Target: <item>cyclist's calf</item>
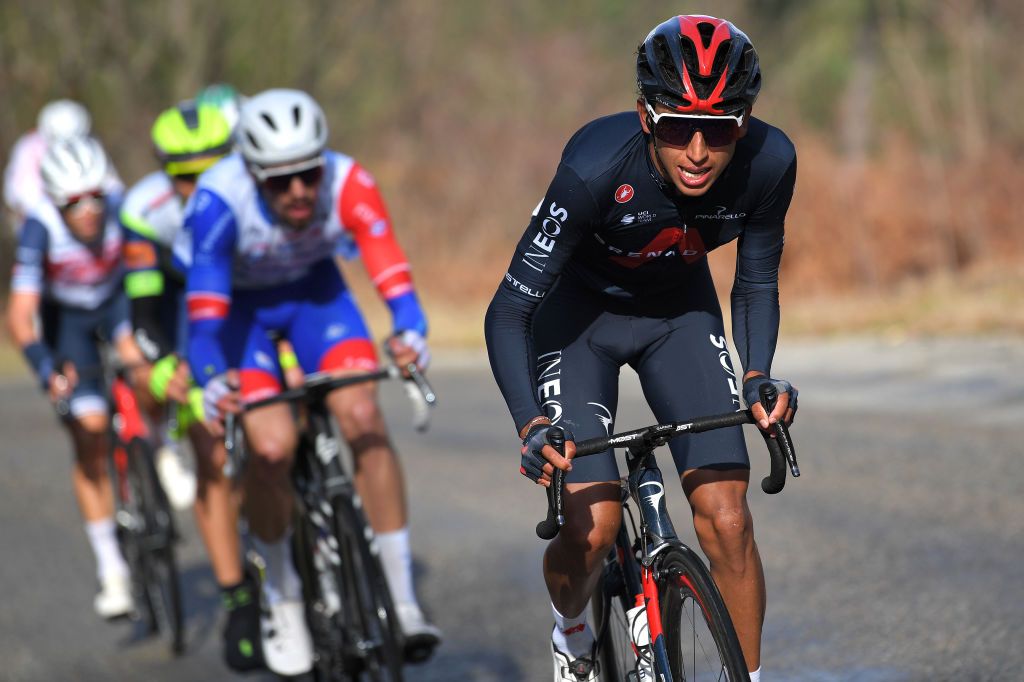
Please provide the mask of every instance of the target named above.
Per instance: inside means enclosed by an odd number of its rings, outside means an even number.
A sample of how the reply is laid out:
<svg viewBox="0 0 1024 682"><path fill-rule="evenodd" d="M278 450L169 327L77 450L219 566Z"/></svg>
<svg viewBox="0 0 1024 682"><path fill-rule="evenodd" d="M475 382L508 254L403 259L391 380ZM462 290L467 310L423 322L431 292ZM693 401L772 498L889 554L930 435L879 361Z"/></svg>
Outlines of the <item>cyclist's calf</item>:
<svg viewBox="0 0 1024 682"><path fill-rule="evenodd" d="M582 612L593 590L605 557L615 541L622 517L619 483L568 484L565 500L566 523L548 547L544 560L545 577L552 601L562 614L573 615Z"/></svg>

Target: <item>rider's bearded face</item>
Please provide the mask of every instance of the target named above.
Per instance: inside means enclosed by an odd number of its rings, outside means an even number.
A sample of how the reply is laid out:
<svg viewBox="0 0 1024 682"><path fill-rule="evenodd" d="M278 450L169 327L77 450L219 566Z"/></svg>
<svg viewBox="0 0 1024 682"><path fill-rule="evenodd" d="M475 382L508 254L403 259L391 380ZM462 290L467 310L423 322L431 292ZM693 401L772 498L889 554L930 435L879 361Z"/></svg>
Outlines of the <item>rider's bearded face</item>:
<svg viewBox="0 0 1024 682"><path fill-rule="evenodd" d="M322 176L322 167L318 166L300 172L269 177L260 184L265 198L272 212L285 224L297 229L306 227L313 219L316 200Z"/></svg>
<svg viewBox="0 0 1024 682"><path fill-rule="evenodd" d="M721 175L734 155L737 140L745 135L748 128L749 108L743 117L743 122L736 133L736 138L727 144L719 146L712 146L708 144L704 134L698 129L684 146L670 144L651 135L650 150L656 165L666 181L670 182L682 196L697 197L704 195ZM641 98L637 103L637 110L645 133L651 133L649 114ZM654 108L657 114L673 112L667 107L657 103Z"/></svg>

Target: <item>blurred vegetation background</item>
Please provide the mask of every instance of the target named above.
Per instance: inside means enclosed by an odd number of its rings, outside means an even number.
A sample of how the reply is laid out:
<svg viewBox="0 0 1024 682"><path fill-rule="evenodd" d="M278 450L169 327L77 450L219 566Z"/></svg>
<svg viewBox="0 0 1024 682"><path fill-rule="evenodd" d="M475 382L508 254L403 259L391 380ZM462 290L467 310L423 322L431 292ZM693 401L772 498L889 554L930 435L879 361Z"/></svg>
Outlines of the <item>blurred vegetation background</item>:
<svg viewBox="0 0 1024 682"><path fill-rule="evenodd" d="M1024 31L1024 4L1016 0L724 0L680 3L604 0L481 2L470 0L308 0L290 3L258 0L143 2L128 0L3 0L0 9L0 162L46 101L66 96L83 102L94 115L94 127L129 184L154 168L147 132L157 112L212 82L229 82L246 94L281 85L309 90L329 115L332 146L353 155L378 178L432 316L434 338L467 345L480 342L483 311L571 133L590 119L634 106L634 50L652 26L675 14L703 12L730 19L750 36L761 56L764 84L754 115L783 128L796 143L800 160L797 190L788 221L782 280L784 333L1024 331L1024 237L1021 230L1024 211L1024 122L1015 105L1024 103L1024 78L1014 46ZM712 258L722 294L728 296L733 254L724 248ZM11 235L5 228L0 244L3 272L9 272Z"/></svg>

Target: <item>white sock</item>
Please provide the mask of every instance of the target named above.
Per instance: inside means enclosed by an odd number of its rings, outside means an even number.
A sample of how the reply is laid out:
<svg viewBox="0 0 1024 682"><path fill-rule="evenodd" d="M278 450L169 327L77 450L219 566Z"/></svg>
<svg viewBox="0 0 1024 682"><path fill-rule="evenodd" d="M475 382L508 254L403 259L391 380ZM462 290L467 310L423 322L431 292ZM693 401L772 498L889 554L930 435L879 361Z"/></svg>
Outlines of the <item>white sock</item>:
<svg viewBox="0 0 1024 682"><path fill-rule="evenodd" d="M263 593L269 606L288 600L302 600L302 590L301 581L294 567L291 548L291 541L292 531L290 527L280 540L272 543L266 542L254 535L251 536L253 547L265 562L265 578L263 586Z"/></svg>
<svg viewBox="0 0 1024 682"><path fill-rule="evenodd" d="M751 682L760 682L761 667L759 665L758 669L749 673Z"/></svg>
<svg viewBox="0 0 1024 682"><path fill-rule="evenodd" d="M98 578L102 582L108 577L117 575L124 576L129 575L129 568L120 550L117 539L115 522L112 517L111 517L85 523L85 530L96 560Z"/></svg>
<svg viewBox="0 0 1024 682"><path fill-rule="evenodd" d="M573 659L583 656L590 656L593 652L595 637L587 622L587 610L586 606L579 615L569 618L562 615L552 603L552 611L555 623L552 635L552 640L557 649L567 654Z"/></svg>
<svg viewBox="0 0 1024 682"><path fill-rule="evenodd" d="M408 527L395 531L377 534L376 538L384 571L395 604L417 604L413 581L413 569Z"/></svg>

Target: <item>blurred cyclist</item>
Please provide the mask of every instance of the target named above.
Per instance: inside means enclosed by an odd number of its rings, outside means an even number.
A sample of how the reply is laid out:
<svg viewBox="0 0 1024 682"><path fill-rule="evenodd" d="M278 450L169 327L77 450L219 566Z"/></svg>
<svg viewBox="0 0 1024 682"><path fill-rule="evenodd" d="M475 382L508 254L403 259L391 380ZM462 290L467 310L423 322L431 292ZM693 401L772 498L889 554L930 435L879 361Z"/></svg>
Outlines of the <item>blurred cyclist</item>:
<svg viewBox="0 0 1024 682"><path fill-rule="evenodd" d="M79 103L69 100L56 100L43 107L39 113L36 128L19 137L12 149L9 161L4 173L4 200L13 218L12 225L16 230L39 201L45 199L40 171L40 165L48 142L52 142L90 134L91 119L86 109ZM124 188L112 164L108 162L107 173L102 185L106 192L120 192Z"/></svg>
<svg viewBox="0 0 1024 682"><path fill-rule="evenodd" d="M635 65L639 95L633 110L597 119L580 129L568 142L547 193L538 205L486 316L486 336L492 369L510 410L521 441L521 474L547 486L555 466L567 471L566 525L546 549L543 567L553 612L552 650L555 682L600 680L586 606L622 519L619 474L613 451L572 463L576 440L608 435L615 417L620 366L634 367L656 420L666 422L739 409L741 391L762 429L779 420L793 420L797 393L788 382L769 378L779 327L778 280L785 221L795 183L797 154L784 132L750 115L761 84L758 56L747 36L728 21L701 15L673 17L654 28L639 46ZM692 511L696 534L732 617L753 682L760 678L760 638L765 605L764 579L746 498L750 465L740 427L672 439L671 451ZM741 383L734 373L725 338L723 319L708 264L706 252L738 238L731 328L744 370ZM757 400L760 385L775 382L780 398L769 416ZM555 423L567 429L565 458L545 443ZM650 663L642 656L636 669L639 679L651 679Z"/></svg>
<svg viewBox="0 0 1024 682"><path fill-rule="evenodd" d="M327 124L320 106L305 92L281 89L262 92L244 103L236 136L241 153L230 155L203 174L186 211L192 261L186 282L190 324L189 359L203 390L210 429L221 434L223 412L281 391L281 377L267 333L281 334L291 342L303 371L341 373L372 370L377 364L373 341L331 255L340 239L354 238L370 275L393 315L394 335L388 342L400 365L415 361L423 368L427 363L426 320L414 291L407 262L393 234L387 212L372 177L349 157L326 148ZM297 444L296 426L289 406L278 404L245 413L243 422L252 455L245 478L244 507L254 542L267 564L263 593L268 609L263 642L268 668L285 675L309 671L313 660L310 638L304 621L301 586L292 563L290 545L293 498L289 475ZM382 561L412 657L425 657L440 640L440 631L425 619L414 594L403 477L371 384L333 391L326 401L354 455L356 484L380 547Z"/></svg>
<svg viewBox="0 0 1024 682"><path fill-rule="evenodd" d="M21 228L8 305L7 321L12 339L19 345L51 402L66 401L70 409L63 422L71 437L75 455L73 485L95 560L101 588L93 603L96 613L107 618L130 614L133 604L128 567L120 552L115 531L113 494L108 476L108 406L100 370L99 338L111 342L126 365L137 365L143 360L132 339L127 302L122 290L121 250L123 237L116 217L120 196L103 192L109 161L99 141L82 136L50 143L40 166L47 201L38 202ZM36 331L36 318L41 318L42 337Z"/></svg>
<svg viewBox="0 0 1024 682"><path fill-rule="evenodd" d="M190 371L185 357L187 325L184 300L185 274L173 263L172 244L184 225L184 204L195 190L198 175L231 150L231 128L217 107L186 101L159 114L150 132L161 170L150 173L129 189L119 215L125 231L125 289L131 302L131 315L136 339L149 364L144 369L145 384L158 405L170 400L178 404L178 426L186 428L196 459L198 482L187 477L174 453L163 447L156 463L170 497L179 500L191 490L195 494L195 514L228 615L224 633L226 663L235 670L249 670L263 666L259 648L259 615L254 582L245 576L241 564L236 505L230 480L223 475L225 453L222 439L213 437L193 414L192 403L201 415L201 390L193 388L190 402Z"/></svg>
<svg viewBox="0 0 1024 682"><path fill-rule="evenodd" d="M223 83L215 83L204 87L195 97L196 104L200 106L207 105L215 106L225 118L230 128L234 130L238 123L242 106L246 98L241 95L233 86Z"/></svg>

